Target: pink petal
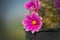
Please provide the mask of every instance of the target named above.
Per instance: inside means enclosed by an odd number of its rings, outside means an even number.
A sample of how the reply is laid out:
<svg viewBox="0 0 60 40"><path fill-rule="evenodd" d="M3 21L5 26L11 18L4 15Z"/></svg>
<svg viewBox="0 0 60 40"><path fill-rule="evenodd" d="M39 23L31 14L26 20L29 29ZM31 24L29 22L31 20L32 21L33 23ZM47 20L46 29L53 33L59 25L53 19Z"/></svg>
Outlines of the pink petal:
<svg viewBox="0 0 60 40"><path fill-rule="evenodd" d="M27 28L26 31L29 31Z"/></svg>
<svg viewBox="0 0 60 40"><path fill-rule="evenodd" d="M30 21L26 19L22 21L22 24L25 25L30 23Z"/></svg>
<svg viewBox="0 0 60 40"><path fill-rule="evenodd" d="M24 28L30 30L32 30L32 25L30 24L26 24L28 25L24 25Z"/></svg>
<svg viewBox="0 0 60 40"><path fill-rule="evenodd" d="M30 9L32 5L33 5L31 1L27 2L24 6L26 9Z"/></svg>
<svg viewBox="0 0 60 40"><path fill-rule="evenodd" d="M37 16L35 12L32 12L32 18L36 18Z"/></svg>
<svg viewBox="0 0 60 40"><path fill-rule="evenodd" d="M25 15L28 20L32 20L32 17L31 19L30 15L25 14Z"/></svg>
<svg viewBox="0 0 60 40"><path fill-rule="evenodd" d="M32 0L30 1L34 2L34 9L37 10L39 9L40 5L40 1L38 0Z"/></svg>
<svg viewBox="0 0 60 40"><path fill-rule="evenodd" d="M30 31L34 34L35 30Z"/></svg>

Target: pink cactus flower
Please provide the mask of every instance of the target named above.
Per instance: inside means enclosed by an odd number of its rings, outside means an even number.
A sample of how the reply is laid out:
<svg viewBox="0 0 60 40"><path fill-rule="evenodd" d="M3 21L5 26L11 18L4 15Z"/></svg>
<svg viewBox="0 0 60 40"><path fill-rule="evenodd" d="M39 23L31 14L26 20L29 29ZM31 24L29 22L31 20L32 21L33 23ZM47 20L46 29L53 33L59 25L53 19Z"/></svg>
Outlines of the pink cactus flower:
<svg viewBox="0 0 60 40"><path fill-rule="evenodd" d="M24 29L26 29L26 31L31 31L32 33L40 31L38 30L42 28L42 17L38 16L37 13L33 12L32 11L32 15L26 15L26 19L23 20L22 23L24 25Z"/></svg>
<svg viewBox="0 0 60 40"><path fill-rule="evenodd" d="M25 4L24 7L29 10L37 11L40 7L40 0L31 0Z"/></svg>
<svg viewBox="0 0 60 40"><path fill-rule="evenodd" d="M54 0L54 7L59 10L60 10L60 0Z"/></svg>

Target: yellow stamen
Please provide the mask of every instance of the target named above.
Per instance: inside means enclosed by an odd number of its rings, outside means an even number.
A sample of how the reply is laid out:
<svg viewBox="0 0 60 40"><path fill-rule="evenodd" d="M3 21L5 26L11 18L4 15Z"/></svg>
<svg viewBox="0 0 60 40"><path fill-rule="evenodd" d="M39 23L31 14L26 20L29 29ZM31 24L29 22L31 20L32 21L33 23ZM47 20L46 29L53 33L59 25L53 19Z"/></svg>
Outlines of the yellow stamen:
<svg viewBox="0 0 60 40"><path fill-rule="evenodd" d="M35 21L34 19L32 22L33 25L36 25L37 23L36 19Z"/></svg>

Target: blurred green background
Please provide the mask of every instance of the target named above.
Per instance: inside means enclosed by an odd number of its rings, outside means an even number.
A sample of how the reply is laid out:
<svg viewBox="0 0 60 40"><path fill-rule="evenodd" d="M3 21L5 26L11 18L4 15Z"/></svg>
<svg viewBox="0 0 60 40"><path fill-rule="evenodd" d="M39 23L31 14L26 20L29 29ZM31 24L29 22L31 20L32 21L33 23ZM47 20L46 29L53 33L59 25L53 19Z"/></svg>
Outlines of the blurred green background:
<svg viewBox="0 0 60 40"><path fill-rule="evenodd" d="M7 38L9 40L26 40L26 36L25 32L23 28L22 21L24 18L24 14L29 12L24 8L24 4L27 3L25 2L29 0L3 0L1 1L3 14L4 16L3 15L4 19L4 24L3 29L4 33L3 33L5 37L3 38Z"/></svg>

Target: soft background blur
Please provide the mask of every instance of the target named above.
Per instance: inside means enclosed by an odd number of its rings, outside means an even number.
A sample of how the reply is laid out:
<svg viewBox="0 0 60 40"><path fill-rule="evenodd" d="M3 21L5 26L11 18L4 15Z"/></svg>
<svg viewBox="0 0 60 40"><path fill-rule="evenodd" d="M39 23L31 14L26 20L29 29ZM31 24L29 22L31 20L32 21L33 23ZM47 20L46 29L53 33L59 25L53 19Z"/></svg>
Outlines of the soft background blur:
<svg viewBox="0 0 60 40"><path fill-rule="evenodd" d="M1 34L3 34L2 39L5 39L3 38L10 40L26 40L26 37L25 32L23 28L23 26L21 22L22 22L22 19L24 19L24 14L29 12L24 8L24 4L27 3L25 2L29 0L1 0L2 12L3 14L4 24L1 30L5 31Z"/></svg>

